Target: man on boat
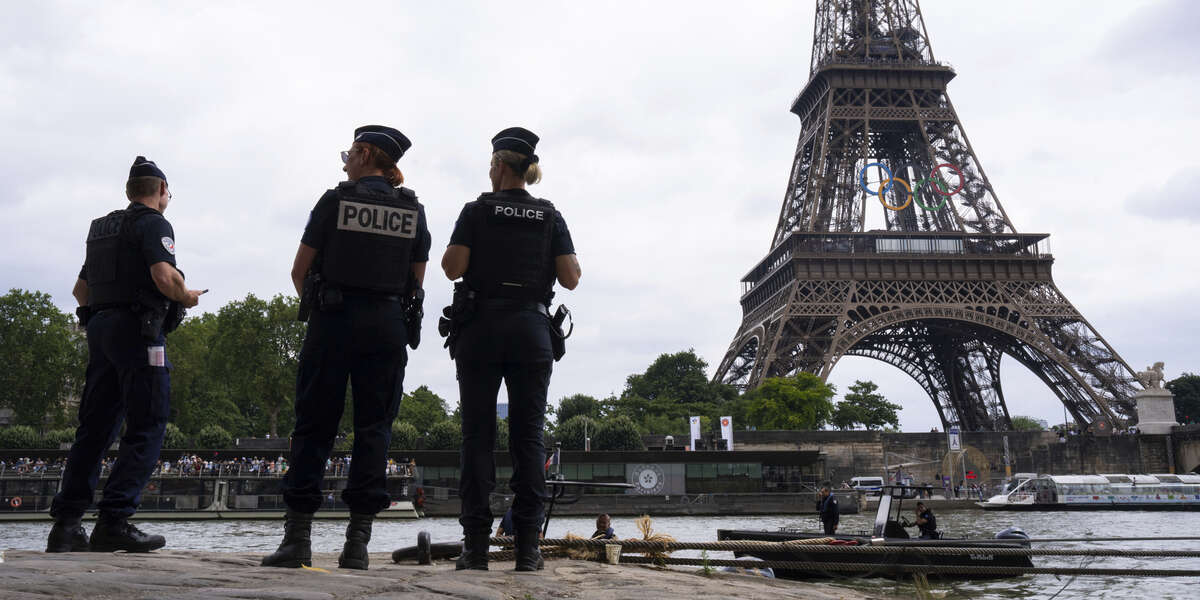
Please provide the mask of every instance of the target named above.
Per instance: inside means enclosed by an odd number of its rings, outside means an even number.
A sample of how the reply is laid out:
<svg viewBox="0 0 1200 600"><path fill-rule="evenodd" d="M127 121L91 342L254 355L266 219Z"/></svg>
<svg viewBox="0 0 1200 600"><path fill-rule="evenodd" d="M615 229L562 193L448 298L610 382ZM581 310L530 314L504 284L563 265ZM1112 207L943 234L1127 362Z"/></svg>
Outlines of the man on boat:
<svg viewBox="0 0 1200 600"><path fill-rule="evenodd" d="M824 531L825 535L834 535L840 519L838 504L836 496L832 494L829 484L825 484L820 490L817 508Z"/></svg>
<svg viewBox="0 0 1200 600"><path fill-rule="evenodd" d="M939 539L940 535L937 530L936 519L931 510L925 506L923 502L918 502L916 506L916 517L915 525L919 528L920 534L920 539Z"/></svg>

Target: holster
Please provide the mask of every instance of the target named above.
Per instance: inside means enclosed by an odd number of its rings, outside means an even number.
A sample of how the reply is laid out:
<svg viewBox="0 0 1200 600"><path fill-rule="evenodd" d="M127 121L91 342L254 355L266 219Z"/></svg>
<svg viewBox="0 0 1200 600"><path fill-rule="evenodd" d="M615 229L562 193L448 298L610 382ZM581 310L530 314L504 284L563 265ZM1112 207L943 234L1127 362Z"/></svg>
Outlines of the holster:
<svg viewBox="0 0 1200 600"><path fill-rule="evenodd" d="M549 320L553 359L558 362L565 354L565 341L573 332L573 318L571 319L569 329L564 333L563 326L564 322L571 316L570 310L564 305L560 304L557 309L553 317Z"/></svg>
<svg viewBox="0 0 1200 600"><path fill-rule="evenodd" d="M311 312L317 303L317 298L321 284L321 278L320 274L313 271L309 271L304 278L300 297L297 318L298 321L305 322L309 319Z"/></svg>
<svg viewBox="0 0 1200 600"><path fill-rule="evenodd" d="M421 332L423 316L423 303L425 296L424 290L420 288L416 288L415 293L407 299L405 309L405 322L408 338L408 345L414 350L418 348L421 340Z"/></svg>
<svg viewBox="0 0 1200 600"><path fill-rule="evenodd" d="M160 334L166 334L165 325L169 308L170 302L164 298L157 297L149 292L140 289L136 295L136 313L139 319L141 336L146 340L152 342L157 340Z"/></svg>
<svg viewBox="0 0 1200 600"><path fill-rule="evenodd" d="M456 355L458 339L462 326L472 318L476 309L477 295L462 281L454 283L454 292L451 305L444 308L438 324L439 335L446 338L444 347L448 349L450 357L454 359Z"/></svg>
<svg viewBox="0 0 1200 600"><path fill-rule="evenodd" d="M77 307L75 311L79 321L79 325L82 327L86 327L91 318L94 314L90 306L85 305Z"/></svg>

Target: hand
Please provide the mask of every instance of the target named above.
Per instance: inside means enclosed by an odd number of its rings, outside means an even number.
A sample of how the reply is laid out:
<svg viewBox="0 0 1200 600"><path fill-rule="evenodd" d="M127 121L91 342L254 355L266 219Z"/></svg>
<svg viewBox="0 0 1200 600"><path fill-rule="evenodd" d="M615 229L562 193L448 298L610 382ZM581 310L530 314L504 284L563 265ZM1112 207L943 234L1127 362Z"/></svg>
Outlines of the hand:
<svg viewBox="0 0 1200 600"><path fill-rule="evenodd" d="M197 305L200 297L206 290L187 290L186 299L180 303L186 308L191 308Z"/></svg>

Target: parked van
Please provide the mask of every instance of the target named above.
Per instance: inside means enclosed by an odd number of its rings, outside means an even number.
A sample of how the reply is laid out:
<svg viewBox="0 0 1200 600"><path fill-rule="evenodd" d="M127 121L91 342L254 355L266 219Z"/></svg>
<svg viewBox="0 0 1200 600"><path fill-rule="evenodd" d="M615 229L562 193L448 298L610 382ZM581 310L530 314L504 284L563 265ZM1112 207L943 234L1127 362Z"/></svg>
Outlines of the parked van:
<svg viewBox="0 0 1200 600"><path fill-rule="evenodd" d="M855 477L850 480L850 485L852 489L858 490L868 494L876 495L881 493L884 482L883 477Z"/></svg>

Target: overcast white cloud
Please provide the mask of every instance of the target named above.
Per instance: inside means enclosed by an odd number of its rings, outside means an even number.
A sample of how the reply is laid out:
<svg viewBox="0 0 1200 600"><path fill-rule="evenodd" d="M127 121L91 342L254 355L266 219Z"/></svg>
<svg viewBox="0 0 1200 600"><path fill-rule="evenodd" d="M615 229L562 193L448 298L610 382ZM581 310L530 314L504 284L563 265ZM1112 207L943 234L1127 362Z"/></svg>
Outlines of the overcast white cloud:
<svg viewBox="0 0 1200 600"><path fill-rule="evenodd" d="M290 291L288 272L308 211L321 192L343 177L337 156L358 124L380 122L398 127L415 141L400 167L427 207L437 261L460 207L485 189L490 136L515 123L538 132L545 181L533 190L558 204L571 227L585 275L578 290L560 295L580 319L566 359L557 365L551 395L614 393L659 354L692 347L715 365L740 321L737 280L768 250L800 126L787 107L807 80L813 16L811 3L523 3L519 10L497 3L359 3L335 8L326 3L43 3L8 5L0 30L0 286L46 290L67 309L89 219L123 204L123 182L133 156L144 153L164 167L176 197L168 213L177 233L180 265L194 285L213 289L201 306L210 311L249 292L265 297ZM922 5L936 56L958 69L949 93L1002 203L1019 230L1051 232L1059 286L1134 367L1165 359L1169 375L1198 368L1194 241L1200 233L1193 146L1200 129L1194 101L1200 89L1200 44L1193 32L1200 4L1183 0L1153 3L926 0ZM903 426L920 431L938 422L932 403L906 374L868 358L842 361L830 379L843 390L856 379L872 379L904 407ZM1060 404L1035 376L1008 360L1003 381L1012 413L1061 419ZM428 321L427 342L411 358L406 387L427 384L453 403L458 396L451 366ZM449 302L449 285L431 268L427 313Z"/></svg>

